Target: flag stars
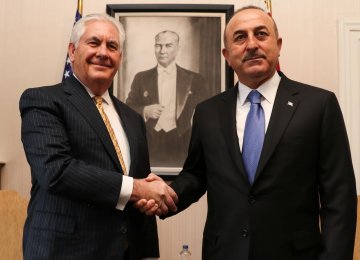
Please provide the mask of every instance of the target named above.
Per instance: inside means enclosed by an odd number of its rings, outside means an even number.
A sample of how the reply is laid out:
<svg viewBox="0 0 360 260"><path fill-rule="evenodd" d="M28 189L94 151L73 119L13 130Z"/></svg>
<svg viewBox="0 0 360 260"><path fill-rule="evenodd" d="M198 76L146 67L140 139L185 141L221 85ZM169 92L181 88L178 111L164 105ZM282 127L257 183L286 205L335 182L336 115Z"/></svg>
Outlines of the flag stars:
<svg viewBox="0 0 360 260"><path fill-rule="evenodd" d="M66 79L66 78L70 77L70 71L68 70L66 70L64 74L64 78Z"/></svg>

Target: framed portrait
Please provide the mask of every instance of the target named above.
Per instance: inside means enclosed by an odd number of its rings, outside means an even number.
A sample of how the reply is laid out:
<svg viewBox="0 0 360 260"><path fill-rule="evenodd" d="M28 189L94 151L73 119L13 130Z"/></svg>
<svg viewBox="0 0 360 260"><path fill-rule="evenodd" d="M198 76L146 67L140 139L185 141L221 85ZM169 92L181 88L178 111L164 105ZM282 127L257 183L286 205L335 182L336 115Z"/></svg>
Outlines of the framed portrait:
<svg viewBox="0 0 360 260"><path fill-rule="evenodd" d="M224 46L222 38L224 29L226 24L234 12L234 5L172 4L110 4L105 7L108 14L119 20L124 26L126 37L123 46L122 63L114 80L112 88L114 95L138 112L145 120L149 150L150 162L152 171L164 177L176 176L181 170L186 157L191 134L192 118L196 105L204 100L221 92L234 85L234 74L223 57L221 51Z"/></svg>

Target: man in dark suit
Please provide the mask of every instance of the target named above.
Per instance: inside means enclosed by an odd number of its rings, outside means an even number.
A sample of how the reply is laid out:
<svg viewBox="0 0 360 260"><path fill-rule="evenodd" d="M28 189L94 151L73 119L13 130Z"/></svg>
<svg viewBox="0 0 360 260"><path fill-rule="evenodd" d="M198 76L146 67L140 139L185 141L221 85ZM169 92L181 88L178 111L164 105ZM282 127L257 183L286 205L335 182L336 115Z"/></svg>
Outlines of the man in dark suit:
<svg viewBox="0 0 360 260"><path fill-rule="evenodd" d="M20 108L22 119L22 139L28 162L31 167L32 183L31 196L24 231L23 245L24 259L82 259L86 260L113 259L127 259L136 260L157 258L159 254L156 221L154 217L147 217L131 206L131 202L152 195L157 197L158 205L166 211L167 206L176 195L163 183L158 182L152 187L155 193L150 192L148 183L144 179L150 172L145 126L144 122L138 114L114 97L108 90L120 64L125 36L123 26L112 17L102 14L84 16L74 27L68 49L74 75L57 85L25 90L20 101Z"/></svg>
<svg viewBox="0 0 360 260"><path fill-rule="evenodd" d="M158 33L155 37L155 55L158 62L158 65L152 69L140 72L135 75L126 103L144 117L146 124L149 148L151 166L172 166L181 167L185 159L190 138L192 119L195 107L200 102L204 100L208 97L205 81L200 74L185 69L176 64L175 60L180 47L178 33L169 30Z"/></svg>
<svg viewBox="0 0 360 260"><path fill-rule="evenodd" d="M225 47L222 52L228 63L235 71L240 81L236 86L198 105L195 112L188 156L181 173L171 185L179 197L178 212L195 202L207 191L208 211L203 238L202 259L207 260L239 259L244 260L352 260L356 225L357 199L355 181L348 140L341 111L335 95L331 92L291 80L283 74L276 71L282 42L273 19L263 10L253 6L248 6L237 11L226 26L224 36ZM263 139L259 135L253 142L248 152L248 122L256 108L259 127L252 129L252 133L262 130L265 136L260 148L261 154L257 159L255 146ZM258 91L261 101L255 101L250 105L249 99ZM252 173L248 157L254 157L255 171ZM150 201L141 209L153 213Z"/></svg>

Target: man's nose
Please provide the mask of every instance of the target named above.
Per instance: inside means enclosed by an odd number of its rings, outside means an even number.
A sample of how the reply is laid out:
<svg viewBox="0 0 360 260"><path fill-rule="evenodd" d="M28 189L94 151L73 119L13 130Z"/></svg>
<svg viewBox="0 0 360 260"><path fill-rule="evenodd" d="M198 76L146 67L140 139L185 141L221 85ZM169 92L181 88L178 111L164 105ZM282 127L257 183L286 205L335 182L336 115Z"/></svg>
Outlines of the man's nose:
<svg viewBox="0 0 360 260"><path fill-rule="evenodd" d="M167 50L166 46L161 46L160 51L160 53L166 53L167 51Z"/></svg>
<svg viewBox="0 0 360 260"><path fill-rule="evenodd" d="M108 57L108 51L107 47L105 43L101 44L100 44L97 49L97 55L101 57Z"/></svg>
<svg viewBox="0 0 360 260"><path fill-rule="evenodd" d="M258 42L257 38L253 35L249 35L248 38L247 45L247 49L257 49L258 47Z"/></svg>

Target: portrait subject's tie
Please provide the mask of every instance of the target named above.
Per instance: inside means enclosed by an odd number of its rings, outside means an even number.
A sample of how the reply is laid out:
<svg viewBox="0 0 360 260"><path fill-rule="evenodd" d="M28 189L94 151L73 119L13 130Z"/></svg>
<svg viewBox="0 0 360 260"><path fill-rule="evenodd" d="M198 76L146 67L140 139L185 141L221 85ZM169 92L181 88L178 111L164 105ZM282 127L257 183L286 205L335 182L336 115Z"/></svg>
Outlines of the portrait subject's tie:
<svg viewBox="0 0 360 260"><path fill-rule="evenodd" d="M253 184L262 148L264 140L265 132L265 118L263 109L261 105L261 94L256 90L252 90L247 97L251 104L246 120L244 134L242 153L244 165L247 173L250 184Z"/></svg>
<svg viewBox="0 0 360 260"><path fill-rule="evenodd" d="M108 118L108 117L105 112L103 106L103 98L100 96L95 96L94 98L96 105L105 124L108 131L113 144L118 158L120 162L123 172L124 175L127 175L126 167L124 162L122 154L113 129Z"/></svg>

